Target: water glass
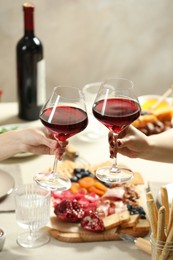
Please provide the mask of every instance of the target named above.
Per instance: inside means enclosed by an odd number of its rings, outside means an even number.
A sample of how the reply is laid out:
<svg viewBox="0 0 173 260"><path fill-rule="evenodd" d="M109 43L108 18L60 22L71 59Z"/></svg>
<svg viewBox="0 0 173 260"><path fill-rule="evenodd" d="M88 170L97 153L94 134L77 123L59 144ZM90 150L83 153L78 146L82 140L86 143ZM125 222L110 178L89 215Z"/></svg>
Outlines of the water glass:
<svg viewBox="0 0 173 260"><path fill-rule="evenodd" d="M47 243L50 239L49 234L45 231L39 230L43 227L48 223L50 214L50 191L42 188L35 184L28 184L17 187L15 191L15 201L16 209L15 211L17 224L24 229L26 229L26 231L19 234L17 238L17 243L21 246L27 248L33 248L41 246Z"/></svg>

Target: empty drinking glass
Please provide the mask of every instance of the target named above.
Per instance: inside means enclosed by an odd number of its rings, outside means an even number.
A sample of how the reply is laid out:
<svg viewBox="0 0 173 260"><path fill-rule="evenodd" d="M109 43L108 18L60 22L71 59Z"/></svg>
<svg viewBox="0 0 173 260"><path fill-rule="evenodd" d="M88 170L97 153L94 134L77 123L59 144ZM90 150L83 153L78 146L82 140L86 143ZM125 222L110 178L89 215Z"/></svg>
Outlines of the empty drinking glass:
<svg viewBox="0 0 173 260"><path fill-rule="evenodd" d="M42 188L35 184L27 184L18 187L15 191L16 219L18 225L27 231L19 234L17 238L17 243L21 246L27 248L32 248L41 246L45 244L50 240L49 235L46 231L41 231L40 228L44 226L48 223L49 219L50 209L50 191Z"/></svg>
<svg viewBox="0 0 173 260"><path fill-rule="evenodd" d="M82 89L83 95L84 93L85 102L89 119L89 123L87 127L82 133L78 134L78 138L83 141L89 142L93 142L98 140L101 138L99 137L106 136L107 134L107 132L104 126L99 123L93 115L92 111L92 107L95 99L100 87L101 83L102 82L92 82L94 83L89 83L85 85Z"/></svg>

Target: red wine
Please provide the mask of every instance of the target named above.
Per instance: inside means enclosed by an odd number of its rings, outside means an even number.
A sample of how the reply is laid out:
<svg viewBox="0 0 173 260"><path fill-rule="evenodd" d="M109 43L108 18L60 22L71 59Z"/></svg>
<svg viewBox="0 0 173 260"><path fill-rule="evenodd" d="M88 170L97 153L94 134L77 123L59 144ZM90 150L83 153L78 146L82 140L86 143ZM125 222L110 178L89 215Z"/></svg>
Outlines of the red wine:
<svg viewBox="0 0 173 260"><path fill-rule="evenodd" d="M84 130L86 127L88 123L88 119L87 114L86 112L78 108L67 106L57 106L54 112L53 110L54 108L52 107L45 109L41 115L40 116L41 122L60 140L63 141L76 134Z"/></svg>
<svg viewBox="0 0 173 260"><path fill-rule="evenodd" d="M17 85L18 95L19 113L19 117L25 120L35 120L39 118L39 114L41 108L45 102L45 66L43 56L43 46L41 42L34 34L34 21L33 17L34 13L34 6L30 4L23 4L24 18L24 35L19 41L16 46L17 72Z"/></svg>
<svg viewBox="0 0 173 260"><path fill-rule="evenodd" d="M137 102L134 101L129 99L121 98L112 98L105 100L101 100L97 102L96 103L93 108L93 113L96 118L110 130L114 131L116 133L120 133L126 126L130 124L138 118L140 114L140 107Z"/></svg>

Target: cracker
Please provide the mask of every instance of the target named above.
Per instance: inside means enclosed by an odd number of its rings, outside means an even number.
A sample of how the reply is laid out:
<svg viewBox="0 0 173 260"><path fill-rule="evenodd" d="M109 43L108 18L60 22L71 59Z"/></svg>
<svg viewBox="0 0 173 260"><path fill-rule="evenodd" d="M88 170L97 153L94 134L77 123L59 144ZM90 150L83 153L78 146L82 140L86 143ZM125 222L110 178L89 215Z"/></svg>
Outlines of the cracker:
<svg viewBox="0 0 173 260"><path fill-rule="evenodd" d="M105 230L107 230L111 229L120 225L120 218L118 213L116 213L111 215L110 215L103 218L103 222L104 224Z"/></svg>
<svg viewBox="0 0 173 260"><path fill-rule="evenodd" d="M121 224L121 228L128 228L136 226L138 222L140 215L138 214L134 214L136 215L130 215L130 217L129 221Z"/></svg>
<svg viewBox="0 0 173 260"><path fill-rule="evenodd" d="M118 226L122 223L128 222L130 218L130 215L128 211L124 211L120 213L116 213L108 216L104 218L103 217L103 221L105 229L106 230L108 230Z"/></svg>
<svg viewBox="0 0 173 260"><path fill-rule="evenodd" d="M136 231L138 230L143 231L149 231L150 229L150 225L148 220L146 219L142 219L140 218L136 226L133 227L133 230Z"/></svg>

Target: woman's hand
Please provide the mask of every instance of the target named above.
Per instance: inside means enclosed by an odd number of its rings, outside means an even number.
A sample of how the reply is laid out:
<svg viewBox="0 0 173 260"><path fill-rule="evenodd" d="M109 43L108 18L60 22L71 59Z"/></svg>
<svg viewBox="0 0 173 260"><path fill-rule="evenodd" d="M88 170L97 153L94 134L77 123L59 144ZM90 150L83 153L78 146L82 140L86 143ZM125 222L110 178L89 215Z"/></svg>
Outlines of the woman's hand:
<svg viewBox="0 0 173 260"><path fill-rule="evenodd" d="M48 131L45 127L34 127L30 128L27 128L16 130L9 131L3 134L0 134L0 144L3 149L0 149L0 161L4 160L13 156L18 153L25 152L29 152L35 154L56 154L57 158L61 160L66 148L68 141L61 142L54 139L53 137Z"/></svg>
<svg viewBox="0 0 173 260"><path fill-rule="evenodd" d="M149 148L148 137L134 127L132 126L130 126L124 130L124 131L118 136L117 141L112 132L109 132L108 139L110 151L110 157L113 158L116 154L117 152L122 154L131 158L140 158L145 157L145 155L147 152Z"/></svg>
<svg viewBox="0 0 173 260"><path fill-rule="evenodd" d="M61 160L66 148L68 141L58 141L53 138L53 137L45 127L39 127L35 128L28 128L20 130L18 130L18 134L20 134L20 139L21 145L20 145L22 153L23 152L30 152L36 154L56 154L58 159Z"/></svg>

